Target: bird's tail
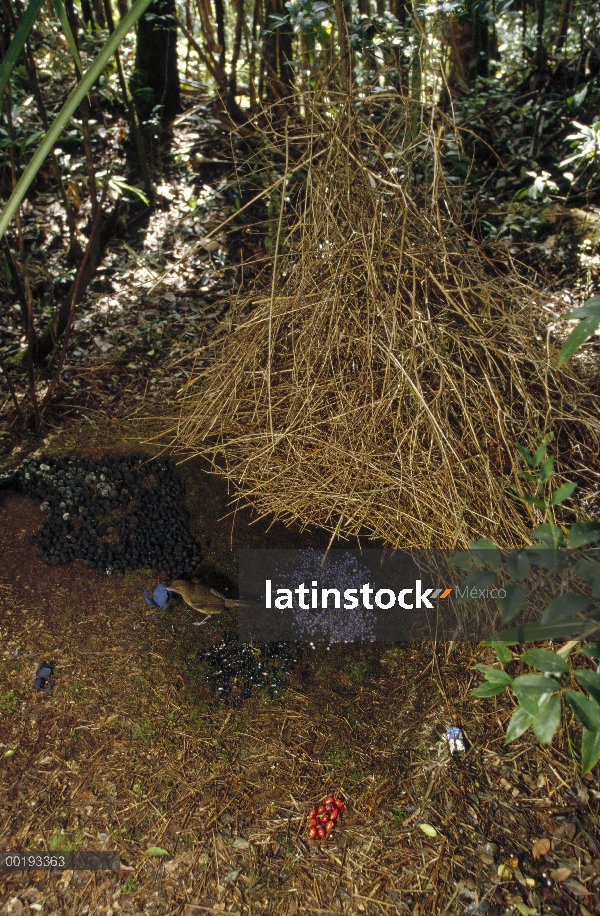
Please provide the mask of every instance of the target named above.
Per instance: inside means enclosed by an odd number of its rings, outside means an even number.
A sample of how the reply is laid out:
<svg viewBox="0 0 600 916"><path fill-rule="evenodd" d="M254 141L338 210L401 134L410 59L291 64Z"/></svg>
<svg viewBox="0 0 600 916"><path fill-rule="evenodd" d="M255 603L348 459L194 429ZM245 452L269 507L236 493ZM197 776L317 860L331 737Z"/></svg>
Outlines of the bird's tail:
<svg viewBox="0 0 600 916"><path fill-rule="evenodd" d="M239 600L231 599L224 599L225 607L227 608L231 608L250 607L247 603Z"/></svg>

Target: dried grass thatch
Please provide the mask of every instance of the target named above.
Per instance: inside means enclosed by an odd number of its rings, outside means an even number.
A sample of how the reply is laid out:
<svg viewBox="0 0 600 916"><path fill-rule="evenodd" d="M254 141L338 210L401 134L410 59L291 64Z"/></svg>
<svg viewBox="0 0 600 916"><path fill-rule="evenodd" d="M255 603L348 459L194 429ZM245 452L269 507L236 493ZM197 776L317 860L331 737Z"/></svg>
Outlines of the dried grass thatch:
<svg viewBox="0 0 600 916"><path fill-rule="evenodd" d="M536 295L510 269L493 265L456 221L458 191L444 183L439 127L409 142L409 118L375 128L354 109L351 114L313 115L304 185L297 199L295 223L287 238L279 237L275 263L233 301L228 326L212 345L215 360L184 390L176 446L207 458L238 487L239 496L262 514L345 533L367 532L393 546L452 546L486 534L506 546L524 541L529 524L506 490L507 477L517 484L516 441L538 444L544 433L586 426L589 447L598 442L598 410L571 369L557 373L555 346L543 338L535 319Z"/></svg>

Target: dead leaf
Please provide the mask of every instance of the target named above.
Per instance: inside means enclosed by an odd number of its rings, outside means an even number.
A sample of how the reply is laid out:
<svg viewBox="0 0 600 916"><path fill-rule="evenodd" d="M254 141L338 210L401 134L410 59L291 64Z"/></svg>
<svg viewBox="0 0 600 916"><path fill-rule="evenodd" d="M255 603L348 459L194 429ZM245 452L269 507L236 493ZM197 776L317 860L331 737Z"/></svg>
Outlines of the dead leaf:
<svg viewBox="0 0 600 916"><path fill-rule="evenodd" d="M575 878L571 877L564 881L564 888L576 897L585 897L592 893Z"/></svg>
<svg viewBox="0 0 600 916"><path fill-rule="evenodd" d="M539 859L550 851L551 845L551 841L547 838L540 838L533 843L532 850L532 854L534 859Z"/></svg>
<svg viewBox="0 0 600 916"><path fill-rule="evenodd" d="M560 867L552 870L550 872L552 879L559 883L566 881L572 874L571 868L564 867Z"/></svg>

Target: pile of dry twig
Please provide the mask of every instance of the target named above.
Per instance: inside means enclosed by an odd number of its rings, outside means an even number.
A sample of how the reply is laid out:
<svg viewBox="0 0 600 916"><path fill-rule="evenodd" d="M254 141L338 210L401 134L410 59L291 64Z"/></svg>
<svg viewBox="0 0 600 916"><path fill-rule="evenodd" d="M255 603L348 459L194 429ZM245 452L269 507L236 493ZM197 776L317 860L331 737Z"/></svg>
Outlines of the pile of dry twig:
<svg viewBox="0 0 600 916"><path fill-rule="evenodd" d="M467 544L472 537L485 535L508 547L523 542L533 521L507 493L507 483L521 487L515 455L517 441L534 447L550 429L564 442L580 441L583 451L597 449L600 426L597 404L570 367L556 371L557 349L536 319L539 296L506 265L489 259L462 227L457 203L462 195L444 179L442 127L434 120L411 140L411 115L375 125L359 107L324 111L314 106L302 191L296 196L293 228L284 234L285 175L281 187L281 216L275 256L250 289L241 289L232 305L226 329L211 345L214 359L184 390L175 444L189 452L206 456L236 485L240 497L259 511L286 521L322 525L339 534L367 532L393 546L444 547Z"/></svg>

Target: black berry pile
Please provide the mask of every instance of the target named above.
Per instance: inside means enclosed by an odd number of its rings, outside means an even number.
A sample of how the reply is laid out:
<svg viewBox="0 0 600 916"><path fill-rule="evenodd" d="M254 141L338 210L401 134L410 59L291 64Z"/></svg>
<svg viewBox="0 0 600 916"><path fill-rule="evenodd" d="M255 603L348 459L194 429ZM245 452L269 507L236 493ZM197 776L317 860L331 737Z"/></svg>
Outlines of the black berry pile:
<svg viewBox="0 0 600 916"><path fill-rule="evenodd" d="M215 697L238 709L251 695L253 690L265 690L271 699L279 695L286 685L288 677L294 667L301 659L301 649L286 642L271 642L255 646L239 642L239 637L234 633L225 633L220 643L205 651L200 652L196 657L196 662L208 662L210 669L207 679Z"/></svg>
<svg viewBox="0 0 600 916"><path fill-rule="evenodd" d="M191 574L200 561L201 554L187 526L187 514L179 502L183 492L182 484L174 472L174 463L167 459L148 460L144 455L104 457L98 461L74 457L27 459L19 470L3 477L0 485L16 487L33 497L47 515L47 520L40 525L34 541L38 546L42 560L56 565L78 559L101 574L120 576L127 570L150 568L157 574L162 571L169 578Z"/></svg>

